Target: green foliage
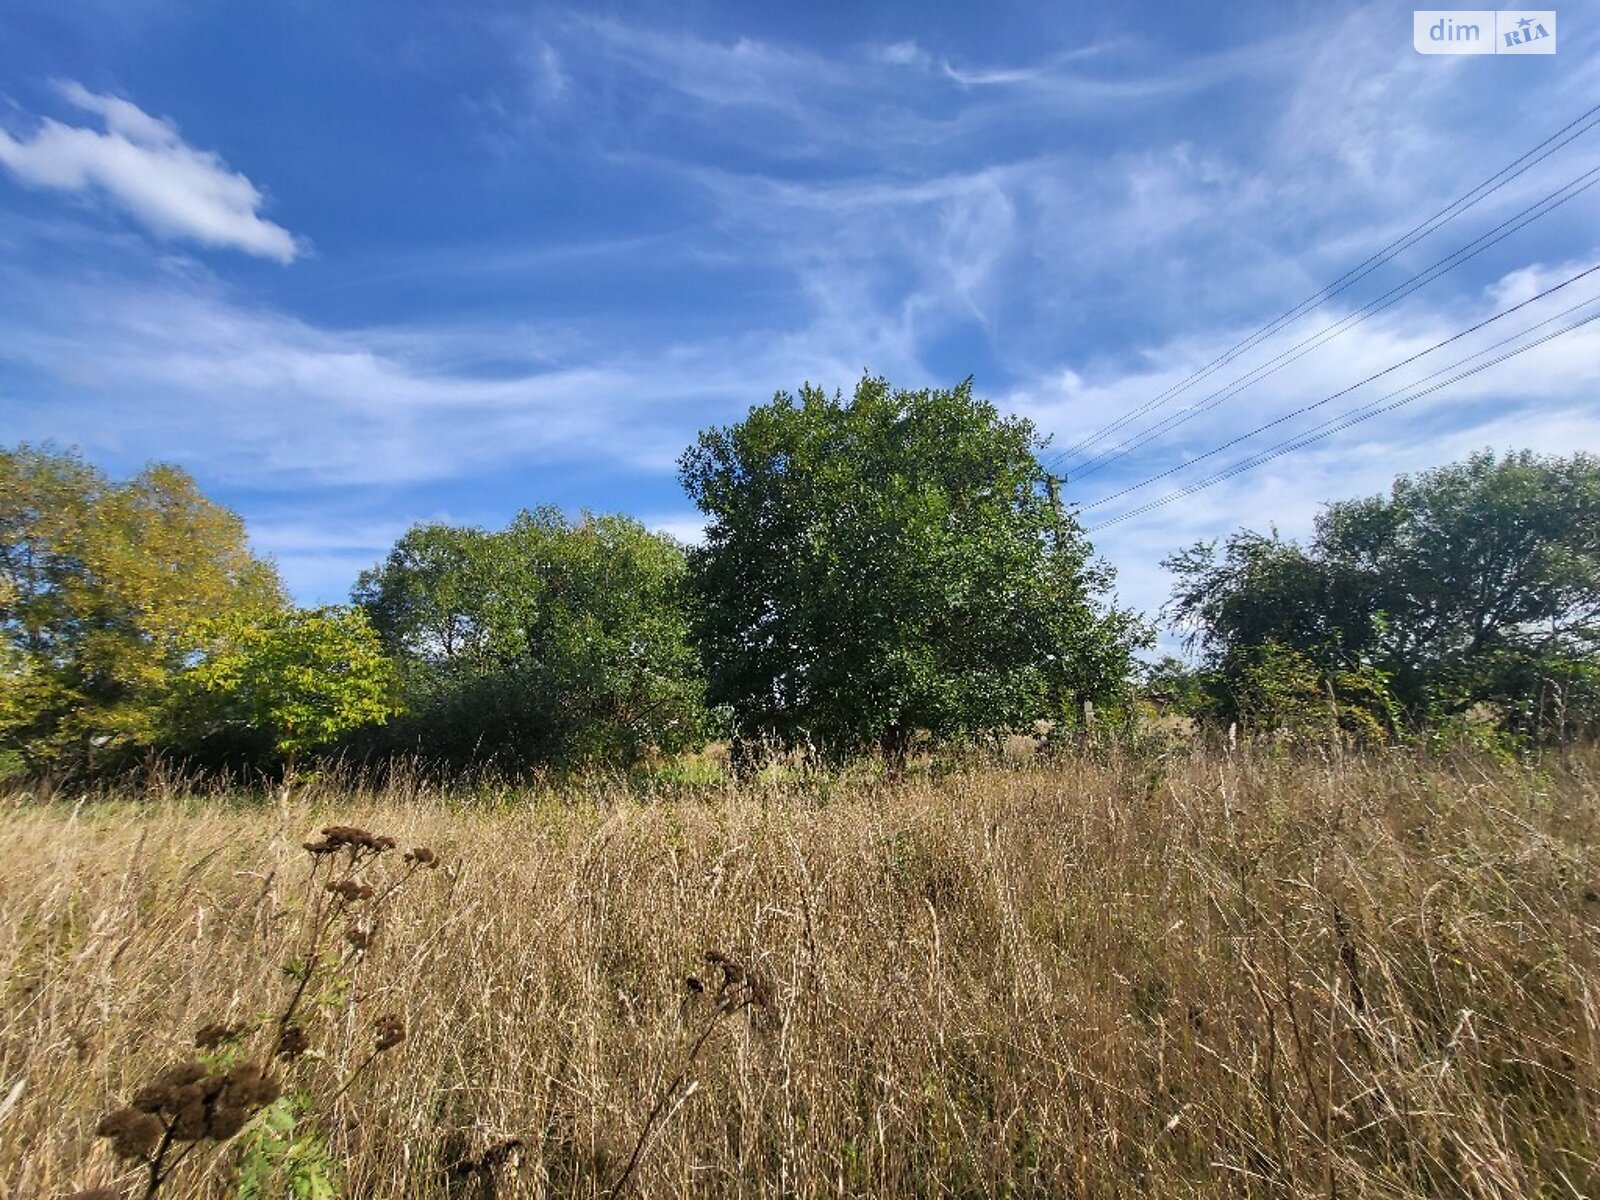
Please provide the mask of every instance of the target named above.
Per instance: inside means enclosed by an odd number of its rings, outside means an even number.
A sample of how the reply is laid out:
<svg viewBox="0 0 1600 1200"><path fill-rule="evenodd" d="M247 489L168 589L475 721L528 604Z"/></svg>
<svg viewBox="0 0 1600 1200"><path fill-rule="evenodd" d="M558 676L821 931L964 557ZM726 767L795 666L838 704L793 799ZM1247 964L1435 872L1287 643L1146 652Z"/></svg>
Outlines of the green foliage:
<svg viewBox="0 0 1600 1200"><path fill-rule="evenodd" d="M1155 663L1142 663L1137 673L1140 698L1155 709L1189 717L1199 717L1205 714L1207 703L1204 675L1194 667L1175 655L1165 655Z"/></svg>
<svg viewBox="0 0 1600 1200"><path fill-rule="evenodd" d="M277 611L219 619L209 626L210 650L184 674L176 724L190 740L227 740L229 732L244 731L268 737L273 752L292 761L297 755L328 745L353 730L386 721L394 712L394 671L364 613L358 609L326 607Z"/></svg>
<svg viewBox="0 0 1600 1200"><path fill-rule="evenodd" d="M586 515L573 524L551 507L520 514L508 529L496 532L439 525L419 526L403 537L382 565L362 575L354 595L400 665L410 717L395 728L391 745L456 763L489 758L510 769L545 763L631 763L654 751L672 752L700 742L706 721L698 659L688 643L683 552L675 543L626 517Z"/></svg>
<svg viewBox="0 0 1600 1200"><path fill-rule="evenodd" d="M1568 736L1600 719L1600 461L1583 453L1562 460L1521 453L1499 458L1487 452L1455 465L1396 481L1389 495L1332 504L1318 519L1314 539L1305 547L1250 532L1234 534L1221 550L1205 542L1166 560L1179 579L1169 608L1224 686L1213 695L1223 712L1239 713L1233 678L1240 656L1270 644L1293 650L1316 668L1325 689L1355 671L1375 702L1362 705L1378 714L1377 690L1392 694L1400 718L1412 726L1430 726L1486 703L1499 713L1503 728L1542 737Z"/></svg>
<svg viewBox="0 0 1600 1200"><path fill-rule="evenodd" d="M284 1095L256 1115L239 1135L238 1143L236 1200L336 1200L339 1195L339 1168L324 1139L316 1132L307 1116L312 1109L307 1098L298 1094Z"/></svg>
<svg viewBox="0 0 1600 1200"><path fill-rule="evenodd" d="M731 706L741 734L793 744L809 740L841 755L872 747L899 762L919 729L944 737L1010 728L1043 716L1077 715L1085 698L1113 706L1124 699L1131 644L1140 634L1133 618L1098 601L1112 579L1071 520L1054 514L1035 453L1041 444L1032 426L973 398L969 382L950 390L897 391L883 379L863 378L849 402L807 385L797 398L781 393L737 425L706 431L680 460L681 482L710 521L704 545L690 550L695 635L707 659L710 698Z"/></svg>
<svg viewBox="0 0 1600 1200"><path fill-rule="evenodd" d="M1383 675L1369 666L1324 671L1303 652L1270 640L1238 649L1208 680L1216 712L1251 729L1311 745L1340 741L1374 746L1389 741L1394 731L1393 701Z"/></svg>
<svg viewBox="0 0 1600 1200"><path fill-rule="evenodd" d="M176 468L154 464L126 482L111 482L75 455L22 446L0 452L0 756L19 758L31 772L70 772L119 763L161 741L163 715L175 681L186 663L209 647L207 629L213 616L267 612L283 604L283 592L271 565L250 555L241 520L202 497L191 478Z"/></svg>

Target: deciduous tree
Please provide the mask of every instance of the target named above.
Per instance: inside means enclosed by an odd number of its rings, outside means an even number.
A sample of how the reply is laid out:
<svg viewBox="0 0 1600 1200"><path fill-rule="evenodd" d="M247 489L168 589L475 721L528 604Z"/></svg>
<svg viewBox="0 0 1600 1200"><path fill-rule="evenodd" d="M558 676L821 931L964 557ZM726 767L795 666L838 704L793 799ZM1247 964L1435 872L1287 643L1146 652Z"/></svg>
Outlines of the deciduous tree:
<svg viewBox="0 0 1600 1200"><path fill-rule="evenodd" d="M205 628L217 614L266 612L284 604L284 595L273 566L251 554L240 518L205 498L188 475L172 466L152 465L128 481L114 482L73 454L22 446L0 452L0 751L30 770L72 771L100 762L113 763L161 742L166 705L177 673L207 646Z"/></svg>
<svg viewBox="0 0 1600 1200"><path fill-rule="evenodd" d="M1042 717L1076 714L1085 698L1102 703L1125 697L1130 647L1138 632L1133 618L1103 602L1110 578L1071 519L1054 511L1035 452L1042 444L1029 421L1006 417L973 396L970 381L956 388L904 391L869 376L848 400L810 386L751 410L743 422L703 433L680 461L681 482L709 520L704 544L690 550L695 632L707 660L711 700L732 705L744 734L812 741L840 754L875 748L897 770L917 730L941 737L1002 731Z"/></svg>
<svg viewBox="0 0 1600 1200"><path fill-rule="evenodd" d="M436 525L416 527L401 539L384 563L363 575L354 593L403 671L409 716L394 729L395 744L458 763L491 758L511 768L544 763L631 762L652 749L671 751L698 741L706 719L698 658L687 641L683 552L674 542L623 516L586 516L572 523L551 507L520 514L508 529L496 532Z"/></svg>

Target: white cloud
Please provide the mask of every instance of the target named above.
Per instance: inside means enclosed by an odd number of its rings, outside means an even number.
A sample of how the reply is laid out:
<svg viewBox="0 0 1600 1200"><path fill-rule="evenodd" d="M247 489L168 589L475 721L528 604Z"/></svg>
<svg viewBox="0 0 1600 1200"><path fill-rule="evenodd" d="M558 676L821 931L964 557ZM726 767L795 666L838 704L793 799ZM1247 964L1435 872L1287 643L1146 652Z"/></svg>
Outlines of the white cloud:
<svg viewBox="0 0 1600 1200"><path fill-rule="evenodd" d="M1068 499L1083 506L1173 466L1179 471L1104 507L1086 508L1080 516L1099 552L1119 567L1119 592L1125 602L1154 615L1167 598L1172 581L1158 566L1160 559L1197 540L1223 537L1242 526L1264 531L1271 524L1287 537L1307 536L1317 513L1329 501L1386 492L1397 474L1425 471L1486 448L1560 454L1600 444L1600 324L1589 325L1461 382L1120 524L1101 523L1245 459L1330 417L1355 409L1517 331L1527 329L1586 297L1600 298L1592 279L1565 291L1380 381L1184 470L1183 464L1245 431L1324 398L1504 308L1583 269L1584 263L1517 268L1481 291L1477 304L1461 309L1414 307L1356 326L1263 386L1198 415L1110 469L1068 483ZM1058 370L1002 399L1002 403L1061 433L1058 449L1165 391L1233 345L1246 330L1223 329L1178 339L1150 351L1160 370ZM1180 395L1172 407L1190 405L1275 353L1289 338L1270 341L1217 378ZM1163 407L1108 439L1109 446L1142 429L1169 411ZM1565 325L1594 311L1586 307L1540 332ZM1345 313L1337 308L1315 324L1330 327ZM1083 460L1092 450L1053 464L1057 470Z"/></svg>
<svg viewBox="0 0 1600 1200"><path fill-rule="evenodd" d="M204 465L208 475L232 484L291 495L298 488L401 486L465 479L521 465L586 462L629 473L671 476L677 456L703 424L734 419L781 388L794 389L805 379L849 384L866 361L902 366L877 353L872 329L749 330L687 343L618 349L614 339L569 325L538 326L512 321L457 328L426 325L334 330L244 303L206 279L183 276L136 282L72 282L14 267L0 272L0 360L39 381L28 389L39 398L63 396L65 403L0 400L7 427L16 438L80 441L85 449ZM491 374L477 368L486 357L495 364Z"/></svg>
<svg viewBox="0 0 1600 1200"><path fill-rule="evenodd" d="M44 118L32 133L18 137L0 129L0 162L26 185L82 194L104 195L162 238L188 239L209 246L233 249L287 263L302 253L303 247L287 230L259 215L265 197L247 177L230 169L216 154L188 146L170 122L151 116L129 101L88 91L76 82L63 82L58 89L69 103L100 118L105 131Z"/></svg>
<svg viewBox="0 0 1600 1200"><path fill-rule="evenodd" d="M869 57L881 63L903 66L923 64L927 59L927 55L914 40L905 40L889 44L875 47L869 50Z"/></svg>
<svg viewBox="0 0 1600 1200"><path fill-rule="evenodd" d="M683 545L697 545L705 539L706 519L698 513L648 515L639 518L640 522L652 531L668 535Z"/></svg>

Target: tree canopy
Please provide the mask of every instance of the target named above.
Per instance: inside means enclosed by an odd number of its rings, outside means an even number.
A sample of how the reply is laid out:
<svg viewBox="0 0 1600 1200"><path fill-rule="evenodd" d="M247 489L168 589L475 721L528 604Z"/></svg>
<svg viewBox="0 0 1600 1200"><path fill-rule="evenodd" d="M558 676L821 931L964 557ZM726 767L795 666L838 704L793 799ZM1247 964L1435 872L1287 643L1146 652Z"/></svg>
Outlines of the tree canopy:
<svg viewBox="0 0 1600 1200"><path fill-rule="evenodd" d="M699 739L706 719L697 657L688 643L683 552L674 542L623 516L587 516L570 523L554 508L521 513L508 528L496 532L442 525L416 526L398 542L384 563L362 575L354 594L400 667L407 716L392 729L395 742L456 763L491 758L510 768L545 762L630 761L654 749L672 751Z"/></svg>
<svg viewBox="0 0 1600 1200"><path fill-rule="evenodd" d="M1559 734L1553 725L1594 718L1600 662L1600 460L1583 453L1564 458L1483 452L1459 463L1396 481L1388 495L1333 503L1317 518L1313 539L1305 546L1243 530L1221 546L1203 542L1166 561L1178 578L1169 610L1218 673L1238 677L1240 656L1270 643L1291 649L1323 672L1375 670L1410 723L1418 725L1486 703L1500 707L1512 727Z"/></svg>
<svg viewBox="0 0 1600 1200"><path fill-rule="evenodd" d="M386 722L395 712L395 671L362 610L326 607L233 614L214 620L207 629L209 646L204 656L183 674L179 706L185 715L176 732L191 749L213 743L229 748L265 744L271 754L292 764L297 756L328 746L354 730Z"/></svg>
<svg viewBox="0 0 1600 1200"><path fill-rule="evenodd" d="M1073 522L1053 509L1035 452L1042 444L1032 425L973 397L970 381L952 389L900 390L869 376L848 400L807 385L796 397L782 392L734 426L706 430L680 460L680 479L709 522L703 544L690 550L694 633L706 660L710 699L731 707L744 734L814 742L840 754L871 747L901 761L916 730L946 736L1002 730L1042 717L1076 714L1083 699L1105 702L1123 695L1136 621L1103 600L1111 578Z"/></svg>
<svg viewBox="0 0 1600 1200"><path fill-rule="evenodd" d="M190 476L175 467L154 464L127 481L111 481L76 455L26 446L0 451L0 753L34 771L78 771L94 761L113 762L161 742L174 680L207 647L209 622L219 614L261 613L284 605L285 597L273 566L250 553L241 519L202 496Z"/></svg>

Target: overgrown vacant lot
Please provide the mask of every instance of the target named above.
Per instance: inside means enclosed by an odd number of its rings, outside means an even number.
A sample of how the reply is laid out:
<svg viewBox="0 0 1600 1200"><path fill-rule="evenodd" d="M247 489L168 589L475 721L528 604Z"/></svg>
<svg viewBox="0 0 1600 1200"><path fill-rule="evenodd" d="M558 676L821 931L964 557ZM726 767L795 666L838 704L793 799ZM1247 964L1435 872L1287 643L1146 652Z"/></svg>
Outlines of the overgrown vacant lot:
<svg viewBox="0 0 1600 1200"><path fill-rule="evenodd" d="M0 957L5 975L0 1058L0 1194L35 1198L137 1178L94 1133L97 1121L165 1065L192 1056L196 1027L279 1009L307 916L308 838L333 821L398 837L374 878L399 877L405 847L431 845L445 863L396 891L350 988L321 995L307 1027L316 1052L273 1068L286 1086L319 1097L319 1128L352 1196L596 1195L617 1182L650 1122L628 1194L759 1196L1591 1196L1600 1194L1600 880L1594 752L1535 771L1412 759L1120 758L888 785L780 786L654 800L600 788L499 807L445 795L306 794L285 806L187 798L42 808L18 800L0 816ZM201 1147L162 1194L226 1195L238 1150ZM334 1100L330 1094L371 1048L370 1013L402 1015L409 1034ZM719 1018L714 947L770 982ZM512 1137L523 1144L475 1173L445 1168ZM269 1028L244 1041L259 1061L272 1052Z"/></svg>

